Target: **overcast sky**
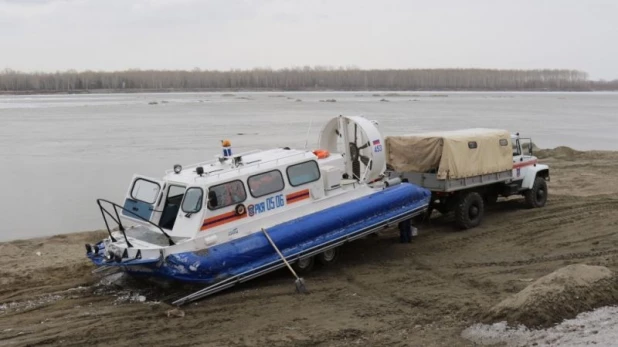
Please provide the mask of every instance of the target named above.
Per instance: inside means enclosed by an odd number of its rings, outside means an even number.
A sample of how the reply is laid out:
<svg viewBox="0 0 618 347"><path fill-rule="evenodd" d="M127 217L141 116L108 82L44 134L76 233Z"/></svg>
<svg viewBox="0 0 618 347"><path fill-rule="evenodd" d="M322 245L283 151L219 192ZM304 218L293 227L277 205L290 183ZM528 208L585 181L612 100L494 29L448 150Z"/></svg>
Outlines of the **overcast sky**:
<svg viewBox="0 0 618 347"><path fill-rule="evenodd" d="M26 71L52 71L70 69L114 70L134 68L149 69L219 69L265 67L277 68L310 65L353 66L364 68L434 68L457 67L512 68L564 68L585 70L594 79L618 79L618 0L449 0L415 1L365 0L248 1L222 0L0 0L0 67Z"/></svg>

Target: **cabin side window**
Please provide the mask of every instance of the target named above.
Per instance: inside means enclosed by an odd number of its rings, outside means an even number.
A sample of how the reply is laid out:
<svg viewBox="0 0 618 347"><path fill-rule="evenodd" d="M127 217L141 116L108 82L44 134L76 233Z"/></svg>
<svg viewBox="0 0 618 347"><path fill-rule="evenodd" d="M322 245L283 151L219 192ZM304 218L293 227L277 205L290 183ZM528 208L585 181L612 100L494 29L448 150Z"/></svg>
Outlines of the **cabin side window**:
<svg viewBox="0 0 618 347"><path fill-rule="evenodd" d="M290 166L287 169L287 174L290 185L294 187L309 183L316 181L320 179L320 173L318 165L314 160Z"/></svg>
<svg viewBox="0 0 618 347"><path fill-rule="evenodd" d="M244 202L247 197L245 188L243 182L239 180L232 181L214 186L209 188L209 197L208 208L212 210L218 209L237 204Z"/></svg>
<svg viewBox="0 0 618 347"><path fill-rule="evenodd" d="M283 190L285 185L281 172L278 170L271 171L255 175L248 178L248 184L251 195L256 198L274 193Z"/></svg>
<svg viewBox="0 0 618 347"><path fill-rule="evenodd" d="M183 212L188 213L195 213L200 211L202 207L203 194L203 190L197 187L193 187L188 189L185 193L184 199L181 207Z"/></svg>

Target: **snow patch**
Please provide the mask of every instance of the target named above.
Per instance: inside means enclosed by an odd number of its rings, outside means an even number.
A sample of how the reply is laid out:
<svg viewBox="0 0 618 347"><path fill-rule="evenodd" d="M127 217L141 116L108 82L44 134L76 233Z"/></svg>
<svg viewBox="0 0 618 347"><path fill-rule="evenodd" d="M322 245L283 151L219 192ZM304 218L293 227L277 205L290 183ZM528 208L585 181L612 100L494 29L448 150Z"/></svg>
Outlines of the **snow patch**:
<svg viewBox="0 0 618 347"><path fill-rule="evenodd" d="M142 303L146 302L146 297L138 293L134 293L130 291L128 292L120 293L117 297L114 304L128 302L133 303L135 302Z"/></svg>
<svg viewBox="0 0 618 347"><path fill-rule="evenodd" d="M566 320L555 326L545 329L529 329L522 325L515 327L510 327L504 322L495 323L490 325L484 324L476 324L464 330L460 336L477 344L486 345L505 344L509 346L588 346L592 345L607 346L614 345L618 339L618 306L605 306L589 312L584 312L578 315L574 319Z"/></svg>
<svg viewBox="0 0 618 347"><path fill-rule="evenodd" d="M63 296L52 294L48 295L44 295L32 300L11 302L0 305L0 313L6 313L10 311L18 312L34 308L57 301L63 298Z"/></svg>

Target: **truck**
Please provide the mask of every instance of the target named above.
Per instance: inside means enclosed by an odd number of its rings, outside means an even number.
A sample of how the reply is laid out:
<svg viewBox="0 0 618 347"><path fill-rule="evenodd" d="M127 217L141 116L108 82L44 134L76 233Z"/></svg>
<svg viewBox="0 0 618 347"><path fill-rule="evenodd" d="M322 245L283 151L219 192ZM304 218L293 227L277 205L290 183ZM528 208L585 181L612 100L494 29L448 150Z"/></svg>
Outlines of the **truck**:
<svg viewBox="0 0 618 347"><path fill-rule="evenodd" d="M534 155L532 139L520 137L519 133L512 134L508 131L500 129L474 128L469 129L390 136L385 137L385 148L387 160L387 170L385 175L390 178L398 177L403 180L423 187L431 191L431 199L427 210L422 218L427 219L435 209L442 214L454 212L456 226L463 230L473 228L481 224L487 206L496 203L499 197L524 196L526 207L533 208L543 207L547 201L550 176L548 165L540 164Z"/></svg>

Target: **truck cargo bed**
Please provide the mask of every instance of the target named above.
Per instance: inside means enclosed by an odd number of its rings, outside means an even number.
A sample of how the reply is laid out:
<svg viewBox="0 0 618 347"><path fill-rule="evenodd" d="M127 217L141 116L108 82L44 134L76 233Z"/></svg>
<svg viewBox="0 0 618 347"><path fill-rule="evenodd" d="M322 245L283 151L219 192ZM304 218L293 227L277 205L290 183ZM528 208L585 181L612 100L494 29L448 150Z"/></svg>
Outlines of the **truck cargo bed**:
<svg viewBox="0 0 618 347"><path fill-rule="evenodd" d="M401 177L402 179L406 179L411 183L415 184L433 191L451 192L481 186L504 182L512 179L512 171L510 170L500 172L455 179L438 179L437 174L433 173L406 172L400 173L394 173L389 176L394 177Z"/></svg>

